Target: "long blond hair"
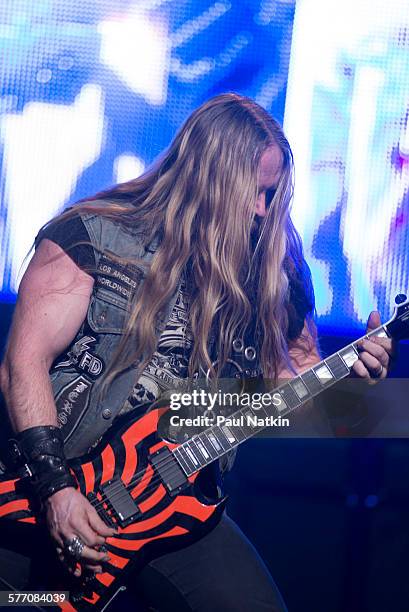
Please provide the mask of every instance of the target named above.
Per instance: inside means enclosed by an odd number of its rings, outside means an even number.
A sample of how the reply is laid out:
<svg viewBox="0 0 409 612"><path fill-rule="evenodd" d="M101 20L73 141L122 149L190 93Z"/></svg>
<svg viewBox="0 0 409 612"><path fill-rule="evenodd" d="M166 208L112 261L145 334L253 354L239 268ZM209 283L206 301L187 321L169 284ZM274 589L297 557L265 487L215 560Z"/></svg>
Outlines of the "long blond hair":
<svg viewBox="0 0 409 612"><path fill-rule="evenodd" d="M211 98L190 115L160 159L141 176L97 194L94 199L104 198L117 202L100 212L117 219L125 225L143 226L147 243L158 235L159 244L141 289L133 300L121 343L106 373L106 385L121 371L138 362L138 373L142 372L156 348L155 323L160 312L175 290L184 268L189 265L191 284L190 321L194 342L189 362L189 375L203 368L217 378L229 354L233 339L246 328L252 316L257 316L257 328L262 339L260 361L265 376L276 381L278 366L288 360L286 336L288 325L286 304L289 290L289 267L302 260L301 244L290 218L289 211L293 190L293 163L292 152L280 126L263 108L249 98L233 93L227 93ZM261 155L269 146L278 146L282 156L282 168L278 184L263 222L255 253L251 247L251 230L258 193L258 173ZM244 286L249 273L257 266L257 312L253 313ZM212 325L218 320L218 362L216 368L212 364L208 343ZM121 197L132 202L131 211L120 206ZM88 210L85 203L72 210Z"/></svg>

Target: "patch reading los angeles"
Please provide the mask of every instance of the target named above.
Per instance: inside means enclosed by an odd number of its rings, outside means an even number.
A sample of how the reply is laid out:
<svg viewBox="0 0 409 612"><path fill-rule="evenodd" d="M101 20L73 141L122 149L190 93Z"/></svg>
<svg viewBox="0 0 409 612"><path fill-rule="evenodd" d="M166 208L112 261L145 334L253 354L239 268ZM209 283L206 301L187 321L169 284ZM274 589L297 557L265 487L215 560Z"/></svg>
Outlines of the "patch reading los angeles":
<svg viewBox="0 0 409 612"><path fill-rule="evenodd" d="M135 266L129 265L124 265L112 259L107 255L103 255L98 264L96 281L98 285L107 289L128 299L133 295L140 282L142 271Z"/></svg>

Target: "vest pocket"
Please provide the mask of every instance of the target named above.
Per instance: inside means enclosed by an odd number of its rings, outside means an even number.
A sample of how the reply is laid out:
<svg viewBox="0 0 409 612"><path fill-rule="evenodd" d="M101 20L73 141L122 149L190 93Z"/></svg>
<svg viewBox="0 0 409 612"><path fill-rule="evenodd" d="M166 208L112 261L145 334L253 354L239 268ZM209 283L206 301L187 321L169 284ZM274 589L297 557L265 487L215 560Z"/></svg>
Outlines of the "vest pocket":
<svg viewBox="0 0 409 612"><path fill-rule="evenodd" d="M127 301L117 297L109 295L110 294L100 289L92 296L88 311L87 320L92 330L97 333L104 333L121 334L125 326L128 313L127 308Z"/></svg>

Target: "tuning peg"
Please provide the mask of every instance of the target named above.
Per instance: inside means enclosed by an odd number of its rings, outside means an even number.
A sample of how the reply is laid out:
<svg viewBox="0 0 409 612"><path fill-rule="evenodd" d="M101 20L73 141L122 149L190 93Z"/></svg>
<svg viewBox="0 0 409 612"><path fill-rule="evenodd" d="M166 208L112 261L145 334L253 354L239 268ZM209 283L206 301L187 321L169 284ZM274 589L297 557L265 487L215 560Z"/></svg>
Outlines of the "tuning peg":
<svg viewBox="0 0 409 612"><path fill-rule="evenodd" d="M406 301L407 300L407 296L404 294L398 294L395 298L395 303L398 305Z"/></svg>

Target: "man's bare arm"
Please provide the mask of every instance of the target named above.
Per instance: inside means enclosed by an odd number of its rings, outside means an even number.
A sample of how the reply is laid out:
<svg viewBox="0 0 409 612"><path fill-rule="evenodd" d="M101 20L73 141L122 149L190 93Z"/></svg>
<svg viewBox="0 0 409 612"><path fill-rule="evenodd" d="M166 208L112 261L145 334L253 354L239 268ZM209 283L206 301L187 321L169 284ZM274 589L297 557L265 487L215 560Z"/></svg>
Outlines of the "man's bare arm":
<svg viewBox="0 0 409 612"><path fill-rule="evenodd" d="M72 342L86 315L94 282L92 277L81 271L59 246L45 238L40 244L22 280L5 356L0 371L1 388L5 397L12 425L17 433L32 427L47 425L57 425L56 409L49 374L50 367L54 360ZM106 536L113 535L114 530L106 526L86 498L75 488L68 486L53 494L46 500L45 507L49 530L57 546L57 551L61 561L65 561L64 545L77 534L85 544L81 560L84 567L102 572L101 563L108 558L105 553L96 551L95 547L104 543ZM74 573L79 576L82 570L78 566ZM69 563L69 570L74 572L74 567Z"/></svg>
<svg viewBox="0 0 409 612"><path fill-rule="evenodd" d="M1 388L5 397L12 426L18 432L37 425L57 425L56 410L48 373L52 362L72 341L85 318L94 282L91 276L80 270L71 259L59 246L48 239L43 239L33 257L21 282L19 293L5 355L0 371Z"/></svg>

